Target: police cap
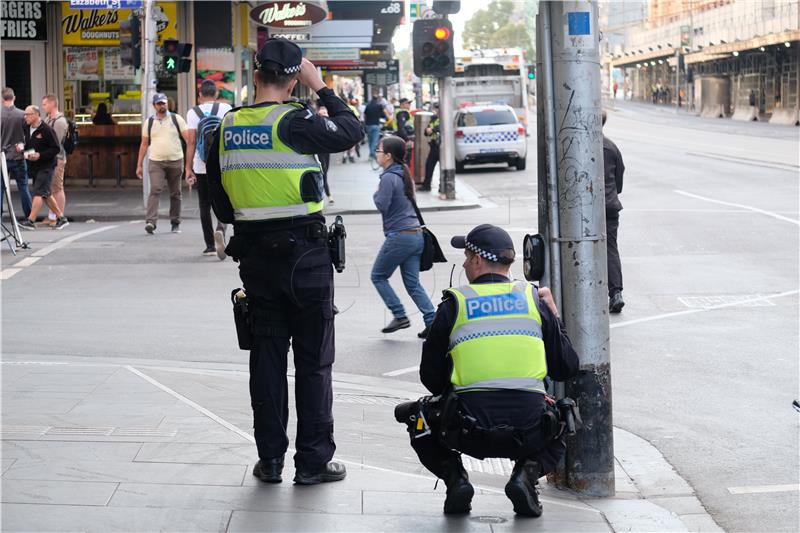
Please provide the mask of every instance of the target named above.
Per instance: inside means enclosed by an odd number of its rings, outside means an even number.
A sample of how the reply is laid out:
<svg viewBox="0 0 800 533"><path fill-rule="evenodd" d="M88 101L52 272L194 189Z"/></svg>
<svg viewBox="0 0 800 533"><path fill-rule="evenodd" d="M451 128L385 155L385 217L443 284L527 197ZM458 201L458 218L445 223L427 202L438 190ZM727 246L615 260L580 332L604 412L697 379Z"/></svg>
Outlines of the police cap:
<svg viewBox="0 0 800 533"><path fill-rule="evenodd" d="M489 224L482 224L471 230L467 236L454 236L451 240L451 244L454 248L463 249L467 249L475 253L489 261L504 264L510 264L514 261L515 253L513 241L508 233L504 230L496 226Z"/></svg>
<svg viewBox="0 0 800 533"><path fill-rule="evenodd" d="M273 71L282 74L294 74L299 72L301 68L302 58L302 51L295 43L283 38L270 38L265 43L256 56L255 62L256 68L260 70Z"/></svg>

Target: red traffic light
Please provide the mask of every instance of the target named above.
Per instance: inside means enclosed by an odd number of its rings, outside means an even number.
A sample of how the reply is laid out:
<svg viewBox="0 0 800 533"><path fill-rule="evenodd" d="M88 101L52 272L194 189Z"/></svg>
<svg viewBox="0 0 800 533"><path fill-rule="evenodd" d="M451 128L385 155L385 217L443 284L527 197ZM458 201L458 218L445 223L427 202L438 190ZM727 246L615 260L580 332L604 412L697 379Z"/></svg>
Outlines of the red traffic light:
<svg viewBox="0 0 800 533"><path fill-rule="evenodd" d="M451 35L451 30L446 27L439 27L434 30L434 37L438 40L448 40Z"/></svg>

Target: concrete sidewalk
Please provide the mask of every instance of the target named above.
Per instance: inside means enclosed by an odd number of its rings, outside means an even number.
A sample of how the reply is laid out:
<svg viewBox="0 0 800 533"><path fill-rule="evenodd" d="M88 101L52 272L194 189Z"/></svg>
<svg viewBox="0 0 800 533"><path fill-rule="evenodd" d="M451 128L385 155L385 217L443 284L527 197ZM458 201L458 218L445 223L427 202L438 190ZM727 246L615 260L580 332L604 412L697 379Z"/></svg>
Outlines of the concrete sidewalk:
<svg viewBox="0 0 800 533"><path fill-rule="evenodd" d="M517 518L502 490L512 467L506 460L464 461L476 490L471 515L451 518L441 514L445 488L421 467L409 445L404 428L393 420L393 406L424 393L421 387L382 378L334 374L337 458L347 464L348 477L341 482L308 487L292 486L292 459L288 455L282 485L262 484L250 474L256 458L249 404L247 365L182 363L169 361L17 356L5 353L2 368L2 529L6 531L415 531L719 531L688 485L650 444L629 433L616 429L617 497L602 499L583 499L542 482L543 515L540 519ZM295 421L292 414L290 436L294 436Z"/></svg>
<svg viewBox="0 0 800 533"><path fill-rule="evenodd" d="M114 221L144 218L145 212L141 182L128 180L123 188L91 188L80 185L70 186L68 179L66 213L70 220L83 221L89 220L102 221ZM377 212L372 199L378 183L379 171L373 171L367 161L361 160L354 163L340 164L338 155L333 154L328 179L334 201L332 205L326 205L325 214L361 214ZM427 211L476 208L481 206L482 201L479 194L462 181L457 179L455 200L442 200L438 194L438 176L433 183L433 192L418 193L417 199L420 210ZM199 218L197 193L195 189L190 190L184 181L183 193L182 217L186 219ZM166 190L162 192L159 216L168 220L169 196ZM16 194L15 186L11 186L15 209L20 210ZM45 211L39 211L41 217Z"/></svg>

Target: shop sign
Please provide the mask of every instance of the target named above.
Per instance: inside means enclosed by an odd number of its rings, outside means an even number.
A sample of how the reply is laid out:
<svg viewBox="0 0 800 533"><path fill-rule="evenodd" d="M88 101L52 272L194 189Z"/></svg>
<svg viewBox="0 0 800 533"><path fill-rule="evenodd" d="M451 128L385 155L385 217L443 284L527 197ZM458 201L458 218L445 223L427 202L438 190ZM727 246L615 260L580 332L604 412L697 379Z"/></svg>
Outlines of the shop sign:
<svg viewBox="0 0 800 533"><path fill-rule="evenodd" d="M393 60L388 62L378 61L376 70L365 70L365 80L367 84L384 86L389 85L393 85L399 83L399 60Z"/></svg>
<svg viewBox="0 0 800 533"><path fill-rule="evenodd" d="M250 10L250 18L260 25L276 28L297 28L308 27L323 21L327 19L327 11L319 5L313 3L288 1L284 2L277 1L264 3Z"/></svg>
<svg viewBox="0 0 800 533"><path fill-rule="evenodd" d="M128 81L135 79L135 71L132 65L123 65L122 60L122 50L117 47L108 47L103 50L103 79L107 81L114 80L119 80Z"/></svg>
<svg viewBox="0 0 800 533"><path fill-rule="evenodd" d="M0 2L0 39L17 40L47 40L45 2L41 1L4 1Z"/></svg>
<svg viewBox="0 0 800 533"><path fill-rule="evenodd" d="M99 51L95 48L65 47L65 80L71 80L93 81L99 79Z"/></svg>
<svg viewBox="0 0 800 533"><path fill-rule="evenodd" d="M321 62L321 63L344 62L359 62L359 48L307 48L303 49L304 57L314 63Z"/></svg>
<svg viewBox="0 0 800 533"><path fill-rule="evenodd" d="M119 29L120 21L129 18L132 10L126 9L75 9L62 5L62 27L63 41L64 45L119 46ZM164 39L172 38L177 39L176 21L177 17L177 6L175 2L160 2L154 5L153 16L156 22L158 37L158 44L162 44Z"/></svg>
<svg viewBox="0 0 800 533"><path fill-rule="evenodd" d="M308 42L312 40L311 33L305 32L285 32L270 32L270 37L281 38L297 42Z"/></svg>

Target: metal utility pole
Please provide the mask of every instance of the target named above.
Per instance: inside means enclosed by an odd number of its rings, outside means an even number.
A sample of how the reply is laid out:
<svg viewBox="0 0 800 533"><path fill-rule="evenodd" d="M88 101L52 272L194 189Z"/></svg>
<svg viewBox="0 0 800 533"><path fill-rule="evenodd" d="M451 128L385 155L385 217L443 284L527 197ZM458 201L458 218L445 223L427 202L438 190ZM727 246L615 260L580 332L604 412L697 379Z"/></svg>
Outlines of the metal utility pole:
<svg viewBox="0 0 800 533"><path fill-rule="evenodd" d="M680 105L680 46L676 48L675 57L675 96L675 111L676 115L679 111Z"/></svg>
<svg viewBox="0 0 800 533"><path fill-rule="evenodd" d="M604 187L601 114L601 73L597 1L546 1L540 4L544 28L551 31L552 78L543 80L545 93L552 87L554 138L548 138L550 152L554 154L557 180L558 226L552 226L550 238L560 243L562 315L573 345L580 357L580 373L566 384L566 394L577 401L585 425L574 437L569 438L565 462L566 485L580 493L591 496L611 496L615 493L607 284ZM543 59L546 76L548 58Z"/></svg>
<svg viewBox="0 0 800 533"><path fill-rule="evenodd" d="M157 87L156 64L156 44L158 36L156 22L153 17L154 0L144 0L143 5L144 18L143 23L143 36L144 42L142 47L143 55L142 67L141 106L142 125L144 126L151 115L152 99ZM150 190L148 157L146 156L143 165L143 201L146 208Z"/></svg>
<svg viewBox="0 0 800 533"><path fill-rule="evenodd" d="M452 77L439 78L439 96L440 138L441 142L440 159L440 176L439 193L447 199L455 199L455 153L454 110L454 101Z"/></svg>

